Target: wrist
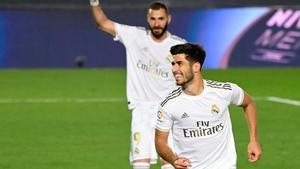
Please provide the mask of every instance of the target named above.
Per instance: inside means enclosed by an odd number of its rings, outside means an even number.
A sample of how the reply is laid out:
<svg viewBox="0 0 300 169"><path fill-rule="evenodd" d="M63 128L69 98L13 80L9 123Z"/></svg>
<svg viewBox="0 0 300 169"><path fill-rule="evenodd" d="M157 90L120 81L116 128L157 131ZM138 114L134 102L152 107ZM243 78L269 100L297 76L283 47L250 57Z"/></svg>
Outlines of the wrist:
<svg viewBox="0 0 300 169"><path fill-rule="evenodd" d="M99 4L99 0L90 0L90 5L93 6L98 6Z"/></svg>
<svg viewBox="0 0 300 169"><path fill-rule="evenodd" d="M172 165L175 166L175 162L180 158L176 157L172 159L171 162Z"/></svg>
<svg viewBox="0 0 300 169"><path fill-rule="evenodd" d="M249 141L252 142L258 142L259 140L257 135L250 135Z"/></svg>

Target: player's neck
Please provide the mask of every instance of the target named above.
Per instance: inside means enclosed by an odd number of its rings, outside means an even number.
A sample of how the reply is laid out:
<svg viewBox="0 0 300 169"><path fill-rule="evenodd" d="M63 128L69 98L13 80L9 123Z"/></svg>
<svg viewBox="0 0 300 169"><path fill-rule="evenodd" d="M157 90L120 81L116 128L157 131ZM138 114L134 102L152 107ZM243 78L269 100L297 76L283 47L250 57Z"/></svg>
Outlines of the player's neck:
<svg viewBox="0 0 300 169"><path fill-rule="evenodd" d="M190 82L192 83L186 84L188 85L183 86L183 90L185 94L193 96L195 96L199 95L203 92L204 88L204 84L202 76L200 74L200 76L193 79L194 80Z"/></svg>
<svg viewBox="0 0 300 169"><path fill-rule="evenodd" d="M160 37L156 37L152 35L154 34L151 34L151 38L154 39L152 40L158 43L162 42L163 41L167 38L168 34L167 31Z"/></svg>

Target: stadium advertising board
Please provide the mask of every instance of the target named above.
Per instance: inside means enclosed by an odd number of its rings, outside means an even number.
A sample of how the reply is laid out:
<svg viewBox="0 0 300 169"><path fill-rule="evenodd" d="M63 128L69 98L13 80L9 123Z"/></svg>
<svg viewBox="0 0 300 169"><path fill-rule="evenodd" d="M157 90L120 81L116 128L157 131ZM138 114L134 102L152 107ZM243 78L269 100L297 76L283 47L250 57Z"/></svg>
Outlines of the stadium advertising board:
<svg viewBox="0 0 300 169"><path fill-rule="evenodd" d="M265 15L258 19L247 29L233 42L232 47L228 49L228 53L226 53L221 62L221 67L228 67L257 66L299 66L300 64L300 50L299 52L300 46L300 10L288 9L281 9L271 10L265 14Z"/></svg>
<svg viewBox="0 0 300 169"><path fill-rule="evenodd" d="M220 9L195 12L193 19L200 18L196 23L196 27L192 28L192 34L186 35L193 41L202 42L208 51L208 60L206 63L208 68L246 67L292 67L300 65L300 23L300 11L296 9L284 8L273 9L269 8L239 8L235 9Z"/></svg>

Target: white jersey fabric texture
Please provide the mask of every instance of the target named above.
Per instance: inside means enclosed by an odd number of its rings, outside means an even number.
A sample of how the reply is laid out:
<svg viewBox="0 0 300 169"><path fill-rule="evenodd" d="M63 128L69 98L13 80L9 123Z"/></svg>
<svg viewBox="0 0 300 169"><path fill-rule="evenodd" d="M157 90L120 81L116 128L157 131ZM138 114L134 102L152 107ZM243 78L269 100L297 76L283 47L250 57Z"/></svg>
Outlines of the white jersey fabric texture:
<svg viewBox="0 0 300 169"><path fill-rule="evenodd" d="M149 102L156 101L158 102L164 97L171 91L176 88L175 80L171 71L172 67L168 59L170 48L175 45L185 43L186 41L174 35L167 33L167 38L159 43L154 41L151 37L151 32L142 27L131 26L115 23L116 31L116 37L113 39L120 41L124 45L126 49L127 73L127 97L130 109L134 108L137 102Z"/></svg>
<svg viewBox="0 0 300 169"><path fill-rule="evenodd" d="M171 93L160 105L157 117L157 124L156 128L161 131L172 131L174 140L174 153L179 156L186 157L191 160L192 169L236 169L236 153L231 121L228 107L230 104L237 105L241 105L244 97L244 92L238 85L231 83L224 83L207 80L204 80L204 90L200 95L196 96L187 95L179 88Z"/></svg>

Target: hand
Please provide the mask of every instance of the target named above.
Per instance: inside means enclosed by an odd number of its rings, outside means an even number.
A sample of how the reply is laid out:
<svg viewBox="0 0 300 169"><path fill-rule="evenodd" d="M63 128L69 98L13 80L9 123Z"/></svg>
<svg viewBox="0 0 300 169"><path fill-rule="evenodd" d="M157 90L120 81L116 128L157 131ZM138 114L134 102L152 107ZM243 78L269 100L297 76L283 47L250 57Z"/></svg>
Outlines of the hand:
<svg viewBox="0 0 300 169"><path fill-rule="evenodd" d="M177 169L188 169L186 168L191 167L191 163L190 160L184 157L179 157L173 162L173 166Z"/></svg>
<svg viewBox="0 0 300 169"><path fill-rule="evenodd" d="M99 4L99 0L90 0L90 5L93 6L98 6Z"/></svg>
<svg viewBox="0 0 300 169"><path fill-rule="evenodd" d="M248 145L248 161L251 162L257 162L255 161L259 160L260 156L262 155L262 151L260 145L257 141L250 141L250 143Z"/></svg>

